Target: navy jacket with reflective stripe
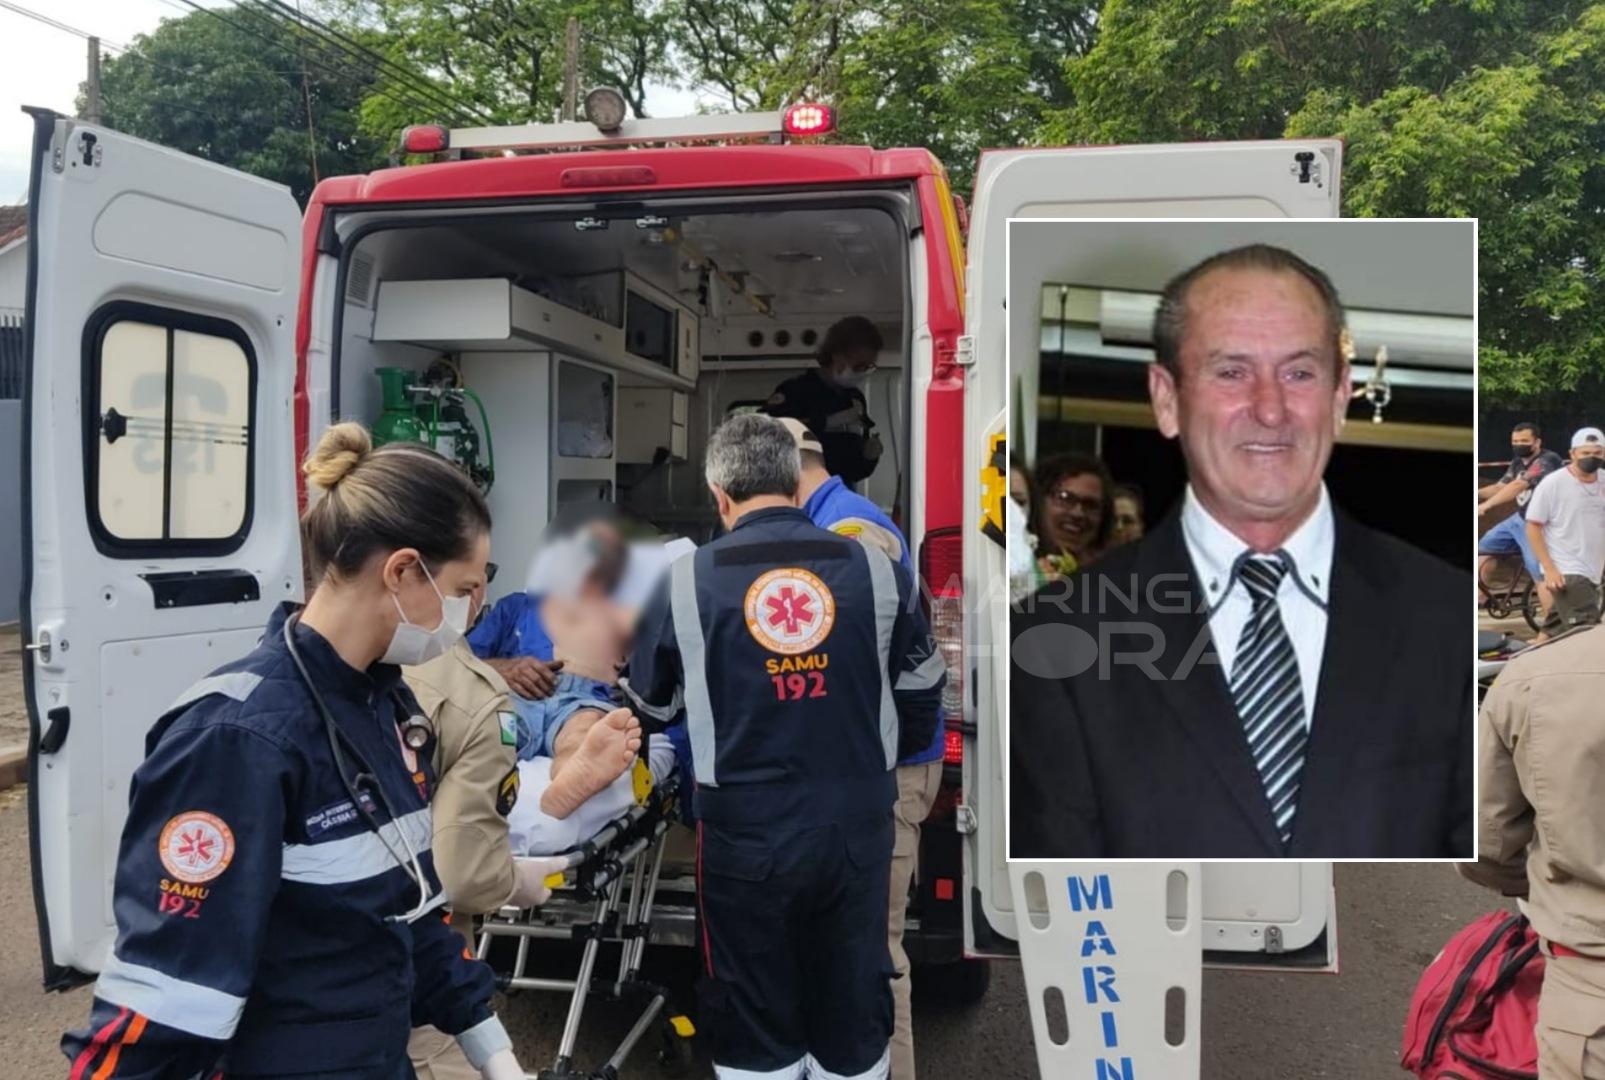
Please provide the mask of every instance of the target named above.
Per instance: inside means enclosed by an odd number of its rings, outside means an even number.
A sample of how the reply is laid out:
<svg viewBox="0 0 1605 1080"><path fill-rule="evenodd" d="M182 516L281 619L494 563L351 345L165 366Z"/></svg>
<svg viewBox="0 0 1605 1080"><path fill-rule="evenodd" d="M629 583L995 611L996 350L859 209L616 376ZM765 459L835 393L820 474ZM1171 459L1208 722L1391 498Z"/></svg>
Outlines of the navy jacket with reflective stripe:
<svg viewBox="0 0 1605 1080"><path fill-rule="evenodd" d="M877 550L814 525L799 508L770 508L747 513L730 533L679 560L646 607L623 686L645 721L670 722L683 711L692 749L699 816L709 820L844 821L885 812L895 800L894 762L932 743L945 674L909 573Z"/></svg>
<svg viewBox="0 0 1605 1080"><path fill-rule="evenodd" d="M282 640L289 604L278 610L255 651L204 679L159 720L147 739L147 757L134 774L115 878L116 945L98 981L88 1030L67 1035L62 1048L75 1060L89 1055L88 1077L117 1049L113 1078L187 1079L220 1067L229 1077L290 1074L391 1075L415 1023L430 1022L448 1032L503 1039L488 1006L494 988L489 968L468 958L438 909L412 923L386 921L417 906L420 889L354 809L334 764L325 728ZM341 728L373 771L399 820L392 822L378 799L369 804L395 850L405 858L404 837L418 854L433 896L438 890L429 853L430 749L406 762L394 718L398 709L418 709L393 665L352 670L319 634L297 626L297 648ZM348 774L360 768L347 753Z"/></svg>

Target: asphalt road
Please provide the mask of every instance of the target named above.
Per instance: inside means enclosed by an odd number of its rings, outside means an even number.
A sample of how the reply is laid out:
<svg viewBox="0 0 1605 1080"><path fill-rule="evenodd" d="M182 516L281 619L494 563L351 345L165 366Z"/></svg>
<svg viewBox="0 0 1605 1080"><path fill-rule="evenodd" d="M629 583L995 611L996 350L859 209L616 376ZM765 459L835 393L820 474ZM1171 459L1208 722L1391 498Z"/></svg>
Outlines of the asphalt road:
<svg viewBox="0 0 1605 1080"><path fill-rule="evenodd" d="M1338 867L1341 975L1210 972L1205 977L1203 1007L1203 1077L1207 1080L1367 1080L1403 1077L1395 1062L1405 1007L1418 974L1455 929L1494 904L1494 899L1460 880L1449 865L1357 864ZM65 1077L67 1070L56 1046L62 1030L84 1023L90 1001L87 988L48 996L40 990L36 924L29 881L26 809L20 788L0 795L0 867L0 924L12 928L0 941L0 1077L19 1078ZM975 1007L953 1010L928 1001L916 1004L916 1044L925 1078L1000 1080L1038 1076L1019 966L1004 961L996 966L989 994ZM500 1004L526 1068L548 1066L562 1026L566 998L524 993ZM599 1003L587 1010L579 1054L583 1064L600 1064L634 1019L623 1007ZM694 970L689 950L664 950L650 973L684 990ZM658 1080L670 1075L655 1064L650 1040L624 1070L625 1080ZM712 1076L704 1060L691 1075Z"/></svg>

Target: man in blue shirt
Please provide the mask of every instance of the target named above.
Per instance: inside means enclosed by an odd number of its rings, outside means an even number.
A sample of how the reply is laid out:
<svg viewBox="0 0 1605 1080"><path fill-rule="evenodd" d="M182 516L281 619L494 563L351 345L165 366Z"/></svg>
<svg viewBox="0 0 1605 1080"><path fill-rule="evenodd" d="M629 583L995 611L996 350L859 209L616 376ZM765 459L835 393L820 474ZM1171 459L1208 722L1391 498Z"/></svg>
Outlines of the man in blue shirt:
<svg viewBox="0 0 1605 1080"><path fill-rule="evenodd" d="M898 797L894 813L896 829L889 896L889 947L898 978L893 981L895 1021L891 1050L891 1080L915 1080L910 1005L910 965L902 944L905 915L919 847L920 826L931 811L941 783L945 725L938 722L931 744L897 762ZM871 500L849 489L840 477L828 473L821 443L815 434L797 419L779 418L795 439L802 460L798 499L813 524L878 548L902 564L917 581L906 540L894 522Z"/></svg>

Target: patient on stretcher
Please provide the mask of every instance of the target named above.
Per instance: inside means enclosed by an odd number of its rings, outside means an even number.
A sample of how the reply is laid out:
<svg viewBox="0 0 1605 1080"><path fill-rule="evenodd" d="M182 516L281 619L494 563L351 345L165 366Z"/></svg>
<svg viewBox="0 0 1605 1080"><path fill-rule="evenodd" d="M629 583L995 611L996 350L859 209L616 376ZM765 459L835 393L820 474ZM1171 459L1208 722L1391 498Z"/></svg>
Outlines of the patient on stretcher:
<svg viewBox="0 0 1605 1080"><path fill-rule="evenodd" d="M520 794L508 820L514 852L524 854L553 854L575 846L635 803L630 772L642 743L640 724L629 709L616 706L611 697L626 651L633 614L605 599L548 597L544 612L556 659L565 663L553 695L537 702L513 696L511 700L519 719ZM647 750L654 783L660 783L674 768L674 751L667 738L655 735Z"/></svg>

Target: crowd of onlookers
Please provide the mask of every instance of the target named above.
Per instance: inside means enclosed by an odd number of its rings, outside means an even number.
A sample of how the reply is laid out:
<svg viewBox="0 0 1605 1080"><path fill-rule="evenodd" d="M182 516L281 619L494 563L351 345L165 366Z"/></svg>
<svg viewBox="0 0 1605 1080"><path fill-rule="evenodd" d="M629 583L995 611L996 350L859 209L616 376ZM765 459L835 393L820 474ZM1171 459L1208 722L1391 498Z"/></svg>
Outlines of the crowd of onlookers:
<svg viewBox="0 0 1605 1080"><path fill-rule="evenodd" d="M1034 546L1037 584L1070 574L1090 565L1112 548L1141 538L1145 524L1143 494L1136 485L1117 483L1101 458L1081 452L1065 452L1042 458L1033 471L1018 459L1010 459L1010 496L1026 514L1028 534Z"/></svg>

